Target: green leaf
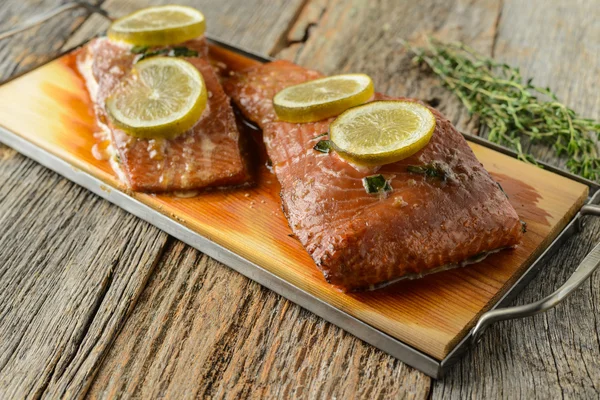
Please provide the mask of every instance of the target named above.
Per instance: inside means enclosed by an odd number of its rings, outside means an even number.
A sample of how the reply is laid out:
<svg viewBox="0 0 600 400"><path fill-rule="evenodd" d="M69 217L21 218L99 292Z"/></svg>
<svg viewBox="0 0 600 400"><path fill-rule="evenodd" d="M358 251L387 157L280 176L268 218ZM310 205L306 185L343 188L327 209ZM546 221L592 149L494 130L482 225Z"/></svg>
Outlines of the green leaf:
<svg viewBox="0 0 600 400"><path fill-rule="evenodd" d="M152 51L148 51L148 47L135 46L132 50L135 54L143 54L137 61L138 62L151 57L158 56L186 57L196 57L200 54L196 51L182 46L170 48L164 48ZM136 52L133 51L136 50Z"/></svg>
<svg viewBox="0 0 600 400"><path fill-rule="evenodd" d="M132 53L135 54L140 54L144 53L148 50L148 46L134 46L131 50Z"/></svg>
<svg viewBox="0 0 600 400"><path fill-rule="evenodd" d="M172 48L173 56L178 57L197 57L199 53L195 50L190 49L186 47L176 47Z"/></svg>
<svg viewBox="0 0 600 400"><path fill-rule="evenodd" d="M313 147L313 149L322 153L329 153L331 149L331 144L330 140L322 139Z"/></svg>
<svg viewBox="0 0 600 400"><path fill-rule="evenodd" d="M363 185L367 193L371 194L375 194L388 192L392 190L391 186L384 176L380 174L374 175L363 178Z"/></svg>
<svg viewBox="0 0 600 400"><path fill-rule="evenodd" d="M407 171L412 173L424 175L430 178L436 178L445 181L448 176L448 172L442 166L435 163L432 163L424 165L418 166L411 165L407 167Z"/></svg>

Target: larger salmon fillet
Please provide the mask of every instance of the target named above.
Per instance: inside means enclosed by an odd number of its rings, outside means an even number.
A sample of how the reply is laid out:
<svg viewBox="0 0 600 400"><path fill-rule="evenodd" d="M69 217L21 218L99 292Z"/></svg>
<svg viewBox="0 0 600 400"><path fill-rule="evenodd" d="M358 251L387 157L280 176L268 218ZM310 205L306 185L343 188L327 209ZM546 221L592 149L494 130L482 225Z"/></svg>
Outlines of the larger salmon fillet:
<svg viewBox="0 0 600 400"><path fill-rule="evenodd" d="M110 123L104 107L106 99L116 88L125 75L131 70L137 57L128 46L116 43L104 38L99 38L90 42L78 56L79 69L86 79L87 85L95 105L95 111L100 125L105 126L110 133L110 139L116 153L118 162L115 168L131 189L138 191L157 192L194 190L212 186L241 185L250 179L240 142L240 136L229 100L207 58L207 46L205 40L201 38L178 45L197 52L197 56L186 57L202 74L209 93L208 105L198 123L190 130L174 139L141 139L130 136Z"/></svg>
<svg viewBox="0 0 600 400"><path fill-rule="evenodd" d="M430 143L417 154L399 162L383 166L377 173L383 175L390 183L392 190L387 196L368 194L363 186L363 179L374 171L359 171L332 152L325 154L313 149L316 143L327 136L317 137L327 131L332 119L311 123L296 124L279 121L275 115L271 100L278 91L289 86L320 77L320 74L285 61L277 61L242 71L223 86L247 117L263 129L264 141L276 175L281 185L281 196L283 208L293 232L311 256L328 281L345 291L372 289L406 277L414 277L478 260L490 252L517 245L522 237L522 224L506 196L477 159L460 133L436 109L431 109L436 118L436 128ZM418 173L429 168L439 172L438 177ZM373 100L393 99L377 93Z"/></svg>

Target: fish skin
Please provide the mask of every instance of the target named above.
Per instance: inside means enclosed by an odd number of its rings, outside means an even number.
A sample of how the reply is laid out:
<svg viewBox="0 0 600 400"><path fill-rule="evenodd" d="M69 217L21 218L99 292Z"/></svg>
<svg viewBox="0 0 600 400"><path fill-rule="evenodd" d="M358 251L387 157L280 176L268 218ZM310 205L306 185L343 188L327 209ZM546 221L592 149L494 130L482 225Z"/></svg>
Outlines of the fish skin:
<svg viewBox="0 0 600 400"><path fill-rule="evenodd" d="M361 180L375 171L359 171L332 152L326 154L313 150L314 144L328 136L316 137L327 131L333 118L317 122L300 124L278 121L270 101L276 93L286 87L322 76L286 61L276 61L241 72L224 84L225 90L248 118L257 123L263 130L264 141L276 175L281 185L282 205L293 233L300 241L329 282L345 292L372 289L407 276L421 276L449 265L458 264L483 253L518 245L523 235L518 215L496 183L477 159L461 134L436 110L430 107L436 118L436 129L428 145L416 154L404 160L381 167L376 173L384 175L394 190L387 195L367 195ZM407 171L408 166L427 164L434 161L448 171L448 179L442 180ZM373 100L417 100L405 98L395 98L376 93Z"/></svg>
<svg viewBox="0 0 600 400"><path fill-rule="evenodd" d="M111 124L104 107L106 100L132 68L136 56L127 47L100 37L90 42L79 57L92 57L92 73L98 84L95 106L96 115L100 122L109 127L112 142L119 156L121 168L124 172L130 188L135 191L152 192L166 192L196 190L208 187L216 187L245 184L251 180L240 136L229 100L207 58L208 47L204 38L193 40L179 45L198 51L198 56L184 58L196 67L203 76L209 95L207 106L199 121L192 129L173 139L144 139L132 137Z"/></svg>

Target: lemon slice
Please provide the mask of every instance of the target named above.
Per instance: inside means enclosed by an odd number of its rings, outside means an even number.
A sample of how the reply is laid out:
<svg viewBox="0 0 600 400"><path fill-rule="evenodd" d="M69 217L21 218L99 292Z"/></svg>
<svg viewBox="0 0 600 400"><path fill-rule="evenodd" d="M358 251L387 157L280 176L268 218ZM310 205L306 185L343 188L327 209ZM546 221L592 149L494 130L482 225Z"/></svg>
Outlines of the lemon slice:
<svg viewBox="0 0 600 400"><path fill-rule="evenodd" d="M117 20L111 25L108 31L108 37L112 40L117 40L140 46L160 46L181 43L202 36L205 30L205 20L204 15L194 8L175 5L168 5L144 8Z"/></svg>
<svg viewBox="0 0 600 400"><path fill-rule="evenodd" d="M435 129L436 120L432 112L426 107L418 103L406 101L395 101L376 101L357 107L348 110L339 116L330 126L329 135L334 148L340 156L356 164L370 166L382 165L399 161L414 154L427 145Z"/></svg>
<svg viewBox="0 0 600 400"><path fill-rule="evenodd" d="M349 108L365 103L374 93L373 83L370 77L364 74L344 74L318 79L286 88L275 95L273 99L274 108L279 119L289 122L312 122L338 115Z"/></svg>
<svg viewBox="0 0 600 400"><path fill-rule="evenodd" d="M106 108L113 123L130 135L142 138L173 138L193 127L200 118L207 104L207 91L202 76L194 66L188 62L180 59L169 57L156 57L137 63L132 70L112 96L107 99Z"/></svg>

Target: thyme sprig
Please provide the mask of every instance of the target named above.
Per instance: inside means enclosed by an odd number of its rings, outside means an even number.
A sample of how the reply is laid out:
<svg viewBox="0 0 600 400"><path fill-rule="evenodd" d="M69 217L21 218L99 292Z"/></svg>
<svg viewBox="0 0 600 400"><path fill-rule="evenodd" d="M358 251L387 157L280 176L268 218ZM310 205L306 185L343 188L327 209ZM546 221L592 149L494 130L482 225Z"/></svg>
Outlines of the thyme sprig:
<svg viewBox="0 0 600 400"><path fill-rule="evenodd" d="M446 43L430 38L426 47L416 48L404 43L415 55L414 61L426 64L438 77L461 101L471 115L476 115L489 132L488 137L490 141L510 147L516 151L520 159L535 164L534 158L523 149L527 139L532 143L542 143L553 147L557 156L568 157L567 168L572 172L596 181L600 181L600 162L598 149L594 139L600 138L600 123L592 119L583 118L574 111L560 102L550 88L541 88L532 84L532 79L523 82L519 69L484 56L462 43Z"/></svg>

